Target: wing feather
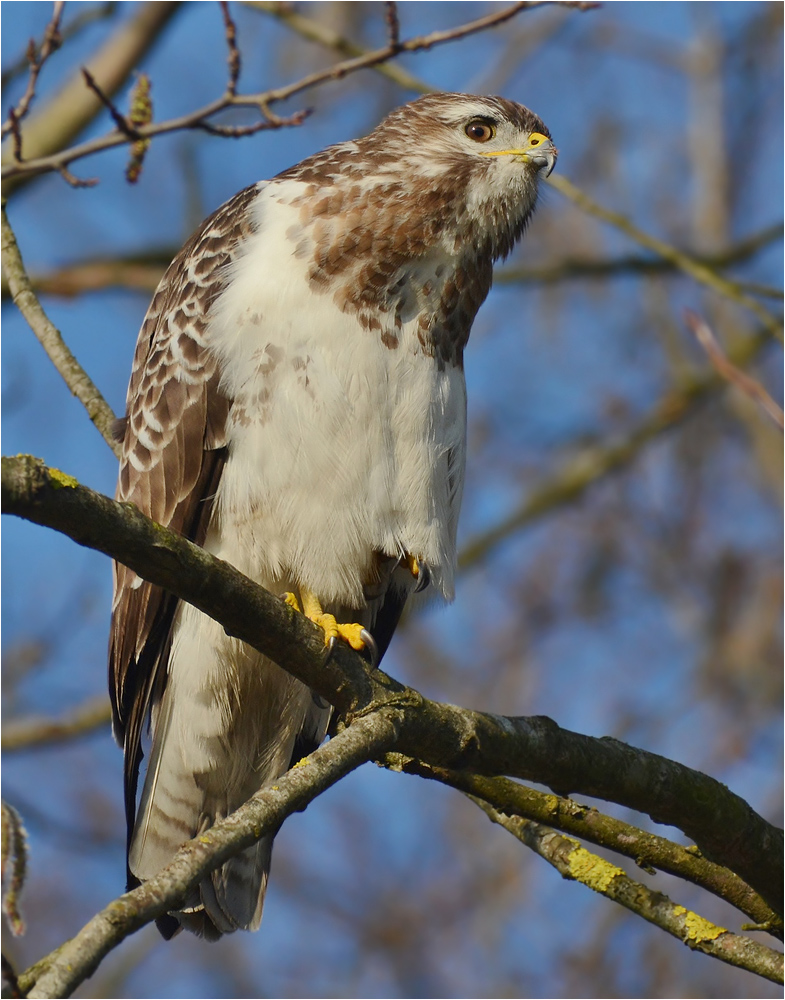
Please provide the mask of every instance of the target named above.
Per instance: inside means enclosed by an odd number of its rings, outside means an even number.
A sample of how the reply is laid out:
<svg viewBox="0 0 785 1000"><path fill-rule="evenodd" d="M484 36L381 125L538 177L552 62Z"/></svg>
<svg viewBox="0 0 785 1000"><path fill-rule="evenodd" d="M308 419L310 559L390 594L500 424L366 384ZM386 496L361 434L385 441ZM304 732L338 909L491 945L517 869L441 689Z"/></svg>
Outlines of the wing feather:
<svg viewBox="0 0 785 1000"><path fill-rule="evenodd" d="M252 229L250 206L260 190L258 184L242 191L206 220L175 258L160 283L140 330L128 393L126 418L118 423L123 449L116 497L120 501L134 503L145 515L201 544L206 536L212 505L225 460L225 424L231 401L221 392L217 362L207 343L208 312L226 282L227 267ZM125 793L129 836L133 826L143 730L151 704L159 698L166 681L165 672L177 599L145 581L123 565L115 564L115 587L109 649L109 673L115 736L125 749Z"/></svg>

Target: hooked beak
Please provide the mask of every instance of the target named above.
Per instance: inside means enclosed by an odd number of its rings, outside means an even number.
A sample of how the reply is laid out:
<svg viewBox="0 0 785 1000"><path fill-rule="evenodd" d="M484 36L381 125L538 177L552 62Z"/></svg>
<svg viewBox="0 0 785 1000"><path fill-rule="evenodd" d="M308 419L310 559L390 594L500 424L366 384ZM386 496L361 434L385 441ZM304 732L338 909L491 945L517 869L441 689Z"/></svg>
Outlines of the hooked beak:
<svg viewBox="0 0 785 1000"><path fill-rule="evenodd" d="M479 155L488 156L512 156L516 161L531 164L539 172L545 170L544 176L548 177L554 169L558 155L558 151L550 139L546 139L536 147L525 149L511 149L499 151L483 151Z"/></svg>

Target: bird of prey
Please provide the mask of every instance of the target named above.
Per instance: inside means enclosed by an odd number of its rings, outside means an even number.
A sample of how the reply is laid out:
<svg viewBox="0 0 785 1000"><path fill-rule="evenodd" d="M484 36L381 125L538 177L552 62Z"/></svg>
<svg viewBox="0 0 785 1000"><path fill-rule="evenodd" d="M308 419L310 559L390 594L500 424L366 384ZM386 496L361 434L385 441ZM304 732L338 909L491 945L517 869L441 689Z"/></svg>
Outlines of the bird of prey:
<svg viewBox="0 0 785 1000"><path fill-rule="evenodd" d="M409 595L427 582L448 601L454 593L457 523L463 485L466 447L466 399L462 355L476 314L491 286L493 261L509 253L535 209L539 179L552 171L557 154L545 124L527 108L503 98L441 93L426 96L395 110L365 138L334 145L275 176L243 190L206 220L176 256L159 285L140 330L128 392L117 497L186 536L276 594L282 594L334 637L384 653ZM323 740L332 709L279 666L234 638L199 611L116 564L109 662L115 733L124 750L130 885L152 878L182 845L229 814ZM158 922L166 937L182 926L209 939L260 923L272 845L268 836L204 878L179 910ZM150 746L144 786L136 802L142 747L148 725Z"/></svg>

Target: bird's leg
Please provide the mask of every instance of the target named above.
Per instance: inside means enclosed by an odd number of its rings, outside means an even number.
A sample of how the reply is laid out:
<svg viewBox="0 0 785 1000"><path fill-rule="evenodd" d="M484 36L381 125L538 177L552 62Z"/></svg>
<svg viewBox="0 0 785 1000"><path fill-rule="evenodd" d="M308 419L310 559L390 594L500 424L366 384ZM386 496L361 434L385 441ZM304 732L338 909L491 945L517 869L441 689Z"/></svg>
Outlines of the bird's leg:
<svg viewBox="0 0 785 1000"><path fill-rule="evenodd" d="M301 612L312 621L321 627L325 635L325 645L331 647L337 638L341 638L345 641L354 649L359 651L368 648L375 662L376 645L374 639L365 627L357 623L338 623L334 616L323 611L320 601L311 591L304 587L300 587L302 605L301 609L296 597L293 593L286 593L283 597L284 601L296 610Z"/></svg>

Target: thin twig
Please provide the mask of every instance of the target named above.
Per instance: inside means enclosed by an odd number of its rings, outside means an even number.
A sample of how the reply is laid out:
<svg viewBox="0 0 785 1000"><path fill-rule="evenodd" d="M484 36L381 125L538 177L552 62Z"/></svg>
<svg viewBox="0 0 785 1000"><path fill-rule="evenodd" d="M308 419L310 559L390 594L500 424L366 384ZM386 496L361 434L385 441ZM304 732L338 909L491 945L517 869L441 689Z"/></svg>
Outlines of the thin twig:
<svg viewBox="0 0 785 1000"><path fill-rule="evenodd" d="M388 35L388 43L391 48L397 49L400 43L400 23L398 14L397 3L392 0L385 1L385 23Z"/></svg>
<svg viewBox="0 0 785 1000"><path fill-rule="evenodd" d="M61 27L60 33L61 47L87 27L97 21L111 17L118 5L116 2L108 2L100 6L90 7L71 19L67 25ZM0 89L5 89L10 82L27 71L30 63L28 52L14 61L3 71L0 77Z"/></svg>
<svg viewBox="0 0 785 1000"><path fill-rule="evenodd" d="M470 797L492 821L501 826L551 864L564 878L577 881L617 903L680 940L690 948L777 983L783 982L783 954L748 938L733 933L671 901L668 897L632 879L621 869L582 847L579 841L561 835L547 826L519 817L511 817L499 812L483 800Z"/></svg>
<svg viewBox="0 0 785 1000"><path fill-rule="evenodd" d="M737 283L723 277L688 254L667 243L640 230L625 216L605 208L594 201L563 176L551 175L546 181L584 211L610 224L641 245L670 261L678 268L688 274L695 280L747 309L756 316L765 330L782 341L782 317L773 315L758 302L745 293Z"/></svg>
<svg viewBox="0 0 785 1000"><path fill-rule="evenodd" d="M226 93L233 98L236 94L241 68L241 57L237 42L237 35L236 26L230 14L228 2L220 0L220 5L223 16L228 53L227 60L229 71Z"/></svg>
<svg viewBox="0 0 785 1000"><path fill-rule="evenodd" d="M307 40L317 43L343 56L354 57L367 55L370 50L341 35L331 27L303 15L289 5L278 0L245 0L244 6L261 11L273 17ZM395 63L383 63L370 67L374 72L394 82L404 90L422 94L432 92L434 88Z"/></svg>
<svg viewBox="0 0 785 1000"><path fill-rule="evenodd" d="M39 75L46 61L61 46L60 24L64 7L64 0L57 0L54 4L53 15L45 30L44 39L37 55L35 43L31 38L28 48L29 76L27 86L24 94L13 110L13 117L9 114L9 120L3 124L1 134L4 136L15 129L28 113L31 103L34 98Z"/></svg>
<svg viewBox="0 0 785 1000"><path fill-rule="evenodd" d="M239 138L251 135L261 131L283 127L300 125L311 113L311 109L302 109L287 117L271 116L249 126L229 126L215 125L206 121L198 121L193 127L213 135L231 138Z"/></svg>
<svg viewBox="0 0 785 1000"><path fill-rule="evenodd" d="M88 69L82 66L81 71L82 75L89 89L93 91L107 110L108 110L119 131L134 143L140 138L138 131L134 128L126 117L117 108L112 101L102 90Z"/></svg>
<svg viewBox="0 0 785 1000"><path fill-rule="evenodd" d="M294 83L255 95L234 95L226 94L201 108L180 117L149 125L139 130L139 135L146 138L191 128L197 128L220 112L232 107L252 107L260 110L329 81L338 80L363 69L372 68L393 58L401 52L409 53L428 50L436 46L457 40L500 25L524 11L550 5L553 0L532 0L516 3L502 10L447 30L437 31L400 42L394 49L387 45L381 48L344 61L308 75ZM12 163L3 164L2 178L16 178L56 170L77 160L126 143L128 139L116 131L53 154L29 159L22 164ZM560 4L580 10L592 9L596 4L575 1Z"/></svg>
<svg viewBox="0 0 785 1000"><path fill-rule="evenodd" d="M725 379L737 387L759 405L781 429L785 431L785 416L782 409L759 382L742 371L727 358L713 332L705 320L690 309L684 310L686 324L704 349L718 373Z"/></svg>
<svg viewBox="0 0 785 1000"><path fill-rule="evenodd" d="M115 416L108 404L63 340L62 336L46 315L30 284L14 233L3 205L1 214L2 236L2 262L12 299L22 314L71 391L85 407L90 418L116 455L120 457L120 446L112 435Z"/></svg>
<svg viewBox="0 0 785 1000"><path fill-rule="evenodd" d="M75 71L60 87L35 106L24 122L22 132L25 157L30 161L53 157L47 170L55 171L71 162L59 156L104 108L104 104L85 84L81 71ZM120 23L87 61L88 68L104 93L111 97L115 95L180 6L179 2L152 2L148 0L139 4L122 6L132 11L130 17L123 17ZM21 173L4 181L2 186L5 197L29 181L39 171L29 174ZM12 159L10 150L3 150L4 170ZM130 141L121 135L120 143Z"/></svg>
<svg viewBox="0 0 785 1000"><path fill-rule="evenodd" d="M98 178L80 178L75 175L64 166L58 166L57 172L70 187L77 188L88 188L96 186L99 183Z"/></svg>

